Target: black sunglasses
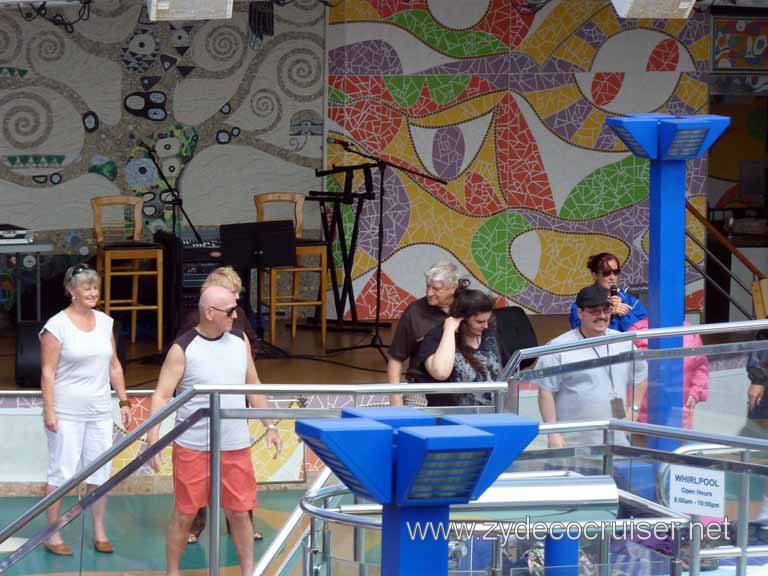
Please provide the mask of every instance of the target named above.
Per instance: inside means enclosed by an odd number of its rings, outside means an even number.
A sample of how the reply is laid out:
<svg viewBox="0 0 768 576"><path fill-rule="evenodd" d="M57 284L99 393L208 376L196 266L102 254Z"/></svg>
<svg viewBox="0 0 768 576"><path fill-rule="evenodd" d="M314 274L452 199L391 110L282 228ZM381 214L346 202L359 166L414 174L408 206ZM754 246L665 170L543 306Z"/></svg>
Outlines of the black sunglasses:
<svg viewBox="0 0 768 576"><path fill-rule="evenodd" d="M231 307L227 309L222 309L214 306L210 306L212 309L223 312L225 313L227 317L231 317L235 312L237 308L236 304L235 306Z"/></svg>
<svg viewBox="0 0 768 576"><path fill-rule="evenodd" d="M621 270L620 268L610 268L608 269L604 269L601 271L601 275L606 278L612 275L619 277Z"/></svg>

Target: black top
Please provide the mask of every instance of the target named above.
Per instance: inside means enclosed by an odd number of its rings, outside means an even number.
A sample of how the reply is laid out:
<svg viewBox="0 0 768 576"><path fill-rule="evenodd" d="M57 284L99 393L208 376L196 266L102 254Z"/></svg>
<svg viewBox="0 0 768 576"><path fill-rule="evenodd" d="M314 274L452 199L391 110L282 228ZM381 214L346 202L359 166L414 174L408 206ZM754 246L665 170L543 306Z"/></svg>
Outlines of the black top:
<svg viewBox="0 0 768 576"><path fill-rule="evenodd" d="M422 297L409 305L400 318L396 332L388 351L389 356L400 361L410 360L406 374L407 380L412 381L424 382L424 375L419 362L414 361L418 354L422 339L429 331L438 326L442 329L442 324L448 316L441 308L428 305L426 297Z"/></svg>

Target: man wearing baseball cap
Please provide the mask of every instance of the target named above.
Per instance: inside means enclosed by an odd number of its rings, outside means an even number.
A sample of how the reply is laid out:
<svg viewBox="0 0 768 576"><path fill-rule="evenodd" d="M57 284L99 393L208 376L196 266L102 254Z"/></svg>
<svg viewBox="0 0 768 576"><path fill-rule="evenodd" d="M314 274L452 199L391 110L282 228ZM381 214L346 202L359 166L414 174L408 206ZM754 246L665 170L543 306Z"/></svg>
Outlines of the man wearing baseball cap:
<svg viewBox="0 0 768 576"><path fill-rule="evenodd" d="M631 417L636 414L635 406L639 406L645 393L647 373L646 362L634 361L600 365L560 374L545 375L532 381L539 385L539 406L544 423ZM558 344L620 333L608 328L611 312L611 302L608 290L598 285L591 285L581 290L577 296L576 303L580 326L568 331L548 343ZM551 354L540 357L536 365L538 370L613 356L635 349L631 341L617 343L599 344L581 349ZM567 434L550 434L548 438L550 449L578 445L603 445L602 430ZM630 385L634 387L633 397L627 402L627 389ZM624 433L616 433L615 441L626 442Z"/></svg>

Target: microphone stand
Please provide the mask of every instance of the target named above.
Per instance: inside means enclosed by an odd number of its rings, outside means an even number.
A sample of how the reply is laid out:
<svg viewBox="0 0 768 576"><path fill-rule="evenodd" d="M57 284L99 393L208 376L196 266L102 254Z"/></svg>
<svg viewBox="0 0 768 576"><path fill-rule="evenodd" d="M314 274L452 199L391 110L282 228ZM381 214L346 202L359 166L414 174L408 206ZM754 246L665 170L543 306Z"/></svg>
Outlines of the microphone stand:
<svg viewBox="0 0 768 576"><path fill-rule="evenodd" d="M155 152L151 147L141 141L138 145L147 151L151 160L155 167L161 179L166 186L166 190L159 193L159 197L162 204L172 206L172 232L174 236L178 236L177 231L177 209L181 212L195 236L196 240L201 244L203 243L202 237L195 227L183 206L183 201L180 194L177 189L170 184L163 171L156 159ZM166 194L166 199L162 198ZM170 199L167 198L170 194Z"/></svg>
<svg viewBox="0 0 768 576"><path fill-rule="evenodd" d="M390 167L443 184L448 184L445 180L426 174L411 169L362 152L348 142L336 141L346 151L372 161L378 167L380 180L379 193L379 212L377 242L376 293L375 318L373 325L375 331L369 344L332 349L333 352L346 351L369 348L376 348L386 363L388 359L382 348L389 347L383 343L380 334L381 282L383 243L384 184L386 167Z"/></svg>

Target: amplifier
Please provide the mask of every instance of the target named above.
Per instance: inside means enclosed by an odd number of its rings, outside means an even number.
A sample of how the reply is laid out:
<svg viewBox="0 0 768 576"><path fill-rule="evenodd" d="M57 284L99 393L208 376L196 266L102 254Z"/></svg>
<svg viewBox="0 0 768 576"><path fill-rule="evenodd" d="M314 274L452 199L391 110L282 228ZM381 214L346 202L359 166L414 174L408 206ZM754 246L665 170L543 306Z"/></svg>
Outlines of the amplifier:
<svg viewBox="0 0 768 576"><path fill-rule="evenodd" d="M210 272L221 265L221 256L216 260L199 261L187 260L187 253L185 249L184 256L184 260L182 264L182 288L186 290L190 289L195 290L199 290Z"/></svg>

